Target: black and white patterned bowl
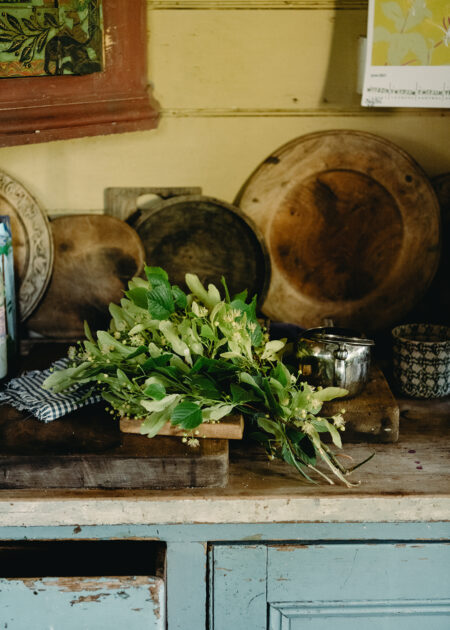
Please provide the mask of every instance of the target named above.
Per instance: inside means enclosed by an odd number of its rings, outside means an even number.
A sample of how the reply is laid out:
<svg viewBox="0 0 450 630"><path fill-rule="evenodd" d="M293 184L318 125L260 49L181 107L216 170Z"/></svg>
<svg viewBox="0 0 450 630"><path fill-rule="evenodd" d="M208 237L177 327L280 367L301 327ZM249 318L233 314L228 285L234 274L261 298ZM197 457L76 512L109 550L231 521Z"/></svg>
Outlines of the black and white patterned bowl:
<svg viewBox="0 0 450 630"><path fill-rule="evenodd" d="M395 380L400 391L409 396L416 398L438 398L450 394L450 327L427 324L405 324L392 329L393 343L393 368Z"/></svg>

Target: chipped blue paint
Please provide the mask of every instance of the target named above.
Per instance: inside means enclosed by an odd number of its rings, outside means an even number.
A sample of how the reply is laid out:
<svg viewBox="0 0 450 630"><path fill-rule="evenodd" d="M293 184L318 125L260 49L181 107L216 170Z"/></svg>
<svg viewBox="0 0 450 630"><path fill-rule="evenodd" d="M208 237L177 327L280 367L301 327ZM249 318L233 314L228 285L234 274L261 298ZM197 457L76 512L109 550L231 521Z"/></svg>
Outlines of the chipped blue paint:
<svg viewBox="0 0 450 630"><path fill-rule="evenodd" d="M257 541L296 540L312 541L319 540L446 540L450 539L450 522L366 523L300 523L226 524L181 524L118 525L56 526L0 527L0 540L77 540L96 539L100 540L136 538L172 542L236 541L250 542Z"/></svg>
<svg viewBox="0 0 450 630"><path fill-rule="evenodd" d="M339 593L330 596L330 584L334 583L356 603L351 618L342 622L348 630L352 624L362 600L377 614L384 600L379 593L377 602L368 603L362 585L369 589L371 581L357 576L387 567L386 585L406 557L396 549L411 549L410 571L400 572L406 584L400 596L416 601L416 608L424 598L429 600L417 613L417 618L432 619L433 623L426 622L430 629L441 630L442 626L432 624L446 614L445 602L436 600L430 590L414 587L414 578L428 580L434 589L448 586L449 548L440 541L450 541L450 522L403 523L353 523L167 524L90 526L0 527L0 540L96 540L129 539L158 540L167 543L166 569L167 619L160 582L158 607L148 599L148 594L128 585L115 591L114 597L103 590L95 592L62 593L49 578L43 579L37 597L19 580L0 580L0 629L17 630L73 630L97 630L121 628L128 630L162 628L167 620L169 630L204 630L207 626L207 592L209 587L209 621L211 630L261 630L267 627L267 611L270 606L273 624L270 629L298 630L305 618L304 597L324 603L315 618L314 630L322 630L321 621L327 617L325 603L339 599ZM322 596L304 577L307 573L304 563L305 549L321 558L321 584L328 586ZM54 615L65 609L69 611L59 625L46 618L44 604L48 596L52 602L50 611ZM13 604L25 620L12 625ZM112 601L116 611L112 620L108 612L103 626L103 610L108 610ZM344 617L335 614L332 625L339 628ZM403 630L402 626L386 625L389 630ZM357 584L361 584L360 599L355 598ZM364 621L357 629L372 630ZM207 580L208 542L209 546L209 584ZM441 581L430 575L433 566ZM404 619L414 617L401 608ZM383 619L393 611L386 607ZM116 578L98 578L107 581Z"/></svg>
<svg viewBox="0 0 450 630"><path fill-rule="evenodd" d="M164 583L160 578L139 577L76 578L0 579L0 628L11 630L84 630L92 629L101 630L121 629L132 630L163 630L165 623Z"/></svg>
<svg viewBox="0 0 450 630"><path fill-rule="evenodd" d="M167 548L166 566L167 570L167 606L168 626L169 630L200 630L206 627L206 598L207 548L206 544L195 542L193 543L168 543Z"/></svg>

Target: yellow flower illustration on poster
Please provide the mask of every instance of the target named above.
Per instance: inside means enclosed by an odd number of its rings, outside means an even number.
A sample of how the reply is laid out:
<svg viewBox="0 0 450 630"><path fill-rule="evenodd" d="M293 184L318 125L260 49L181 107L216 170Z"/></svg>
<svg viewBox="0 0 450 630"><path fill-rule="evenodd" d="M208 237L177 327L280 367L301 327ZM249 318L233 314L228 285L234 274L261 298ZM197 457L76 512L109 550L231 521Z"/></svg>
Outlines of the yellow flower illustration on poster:
<svg viewBox="0 0 450 630"><path fill-rule="evenodd" d="M373 39L372 55L371 62L372 66L439 66L450 65L450 0L376 0L374 8Z"/></svg>

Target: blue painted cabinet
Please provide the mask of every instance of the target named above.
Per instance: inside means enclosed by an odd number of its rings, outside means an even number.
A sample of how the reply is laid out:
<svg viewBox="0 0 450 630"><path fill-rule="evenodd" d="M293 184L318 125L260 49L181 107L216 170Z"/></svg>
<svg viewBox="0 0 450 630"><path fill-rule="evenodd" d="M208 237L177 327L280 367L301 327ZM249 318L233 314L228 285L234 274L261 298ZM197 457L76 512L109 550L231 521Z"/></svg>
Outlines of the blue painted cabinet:
<svg viewBox="0 0 450 630"><path fill-rule="evenodd" d="M450 545L441 543L349 543L337 542L333 543L302 545L297 544L225 545L214 545L210 553L211 569L211 586L210 625L213 630L327 630L331 628L350 630L424 630L450 630Z"/></svg>

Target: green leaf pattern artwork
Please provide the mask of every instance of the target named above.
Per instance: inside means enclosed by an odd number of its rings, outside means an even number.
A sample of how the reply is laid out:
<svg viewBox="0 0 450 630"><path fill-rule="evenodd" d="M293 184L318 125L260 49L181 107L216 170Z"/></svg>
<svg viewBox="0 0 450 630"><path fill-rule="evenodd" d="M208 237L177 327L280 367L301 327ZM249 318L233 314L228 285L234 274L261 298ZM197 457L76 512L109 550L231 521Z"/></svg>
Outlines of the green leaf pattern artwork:
<svg viewBox="0 0 450 630"><path fill-rule="evenodd" d="M57 76L65 74L83 75L101 71L103 67L102 11L101 0L39 0L24 2L10 1L0 3L0 78L40 76Z"/></svg>

